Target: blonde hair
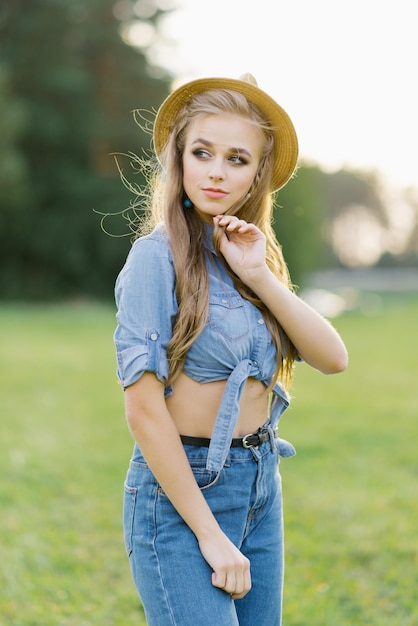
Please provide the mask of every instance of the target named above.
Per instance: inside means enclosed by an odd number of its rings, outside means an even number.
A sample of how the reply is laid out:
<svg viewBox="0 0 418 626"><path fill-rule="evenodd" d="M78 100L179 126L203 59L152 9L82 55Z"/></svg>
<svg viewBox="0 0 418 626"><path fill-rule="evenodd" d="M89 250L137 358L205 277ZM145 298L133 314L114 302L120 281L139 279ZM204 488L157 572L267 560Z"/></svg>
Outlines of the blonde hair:
<svg viewBox="0 0 418 626"><path fill-rule="evenodd" d="M159 158L161 165L152 182L154 190L150 215L147 225L149 230L162 220L168 233L176 277L176 293L179 307L173 328L172 337L168 347L169 369L169 383L176 379L182 368L187 352L202 331L208 319L209 281L207 270L204 243L206 235L206 225L193 210L184 207L182 156L184 149L186 133L191 121L210 114L231 113L241 116L256 126L264 137L264 147L258 170L251 188L251 194L230 208L227 212L259 227L266 237L267 247L267 264L280 281L292 289L289 273L283 257L281 248L272 229L272 210L271 177L274 154L274 139L268 124L258 109L241 94L228 90L209 90L194 96L180 112L166 147ZM219 250L219 245L222 228L215 227L213 237L214 246L240 294L262 311L277 350L278 358L277 368L269 389L279 378L286 388L290 384L295 356L295 349L275 318L260 299L231 270Z"/></svg>

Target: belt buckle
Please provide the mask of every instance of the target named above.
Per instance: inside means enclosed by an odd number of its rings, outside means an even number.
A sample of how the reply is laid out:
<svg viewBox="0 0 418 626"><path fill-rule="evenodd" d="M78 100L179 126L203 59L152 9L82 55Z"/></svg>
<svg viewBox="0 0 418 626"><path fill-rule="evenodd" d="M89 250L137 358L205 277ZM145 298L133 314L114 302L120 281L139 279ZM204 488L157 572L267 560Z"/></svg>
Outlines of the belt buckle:
<svg viewBox="0 0 418 626"><path fill-rule="evenodd" d="M243 448L248 449L252 447L254 447L254 445L260 445L258 444L254 444L248 443L247 438L257 435L257 433L249 433L242 438L242 446Z"/></svg>

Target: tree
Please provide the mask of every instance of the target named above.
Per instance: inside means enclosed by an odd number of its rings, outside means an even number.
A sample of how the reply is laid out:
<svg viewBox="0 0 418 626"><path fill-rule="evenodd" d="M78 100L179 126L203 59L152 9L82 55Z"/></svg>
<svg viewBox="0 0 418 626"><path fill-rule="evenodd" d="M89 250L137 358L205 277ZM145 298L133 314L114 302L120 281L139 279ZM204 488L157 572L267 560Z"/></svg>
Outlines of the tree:
<svg viewBox="0 0 418 626"><path fill-rule="evenodd" d="M324 174L317 166L302 164L296 175L277 195L274 212L274 226L277 237L282 246L285 258L288 265L293 283L300 286L306 274L324 265L326 260L326 249L323 238L323 224L327 217L327 209L324 199L323 178Z"/></svg>
<svg viewBox="0 0 418 626"><path fill-rule="evenodd" d="M0 287L3 298L30 298L41 299L84 294L96 296L111 292L112 282L126 255L130 239L110 239L103 234L95 209L105 213L123 209L129 198L120 181L111 153L132 151L138 153L149 147L134 123L131 111L137 108L154 109L168 93L170 76L162 74L155 78L144 53L124 44L119 33L119 23L112 12L112 4L105 0L90 0L88 4L63 0L32 0L28 3L15 0L4 13L0 28L2 63L0 78L6 88L0 101L0 109L7 123L6 143L0 151L1 163L11 170L6 191L0 198L0 259L2 268ZM161 11L157 10L150 19L156 24Z"/></svg>

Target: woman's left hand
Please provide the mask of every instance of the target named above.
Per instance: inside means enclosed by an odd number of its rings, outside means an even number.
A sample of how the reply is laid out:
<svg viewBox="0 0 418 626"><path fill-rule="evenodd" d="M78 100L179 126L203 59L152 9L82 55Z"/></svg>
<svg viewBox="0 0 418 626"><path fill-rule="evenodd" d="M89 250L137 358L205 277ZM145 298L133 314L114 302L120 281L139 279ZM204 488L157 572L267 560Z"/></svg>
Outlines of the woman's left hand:
<svg viewBox="0 0 418 626"><path fill-rule="evenodd" d="M214 218L214 223L220 226L223 230L220 243L220 249L227 262L233 271L246 283L245 277L246 273L251 273L265 267L266 249L266 241L265 236L257 226L239 219L235 216L225 215L219 215Z"/></svg>
<svg viewBox="0 0 418 626"><path fill-rule="evenodd" d="M254 225L229 215L217 215L213 220L223 231L220 241L220 250L230 267L239 277L259 298L275 317L303 360L313 367L324 373L330 374L343 371L347 365L347 350L337 332L325 319L281 282L268 267L266 261L266 242L264 234Z"/></svg>

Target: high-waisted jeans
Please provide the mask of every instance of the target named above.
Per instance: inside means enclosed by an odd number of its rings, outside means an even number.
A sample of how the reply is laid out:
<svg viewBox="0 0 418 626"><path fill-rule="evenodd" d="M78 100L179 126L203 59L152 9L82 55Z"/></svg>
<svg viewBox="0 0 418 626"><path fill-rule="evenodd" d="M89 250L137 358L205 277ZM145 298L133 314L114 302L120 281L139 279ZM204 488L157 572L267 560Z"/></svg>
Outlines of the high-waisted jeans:
<svg viewBox="0 0 418 626"><path fill-rule="evenodd" d="M271 439L257 448L231 448L224 467L218 475L205 469L208 448L185 445L185 449L196 479L221 528L250 561L252 588L244 598L234 601L229 594L211 585L212 570L202 556L195 536L176 511L155 479L136 445L125 484L124 519L125 542L134 581L143 604L149 626L267 626L280 626L283 582L283 534L281 481L278 469L280 440L271 435Z"/></svg>

